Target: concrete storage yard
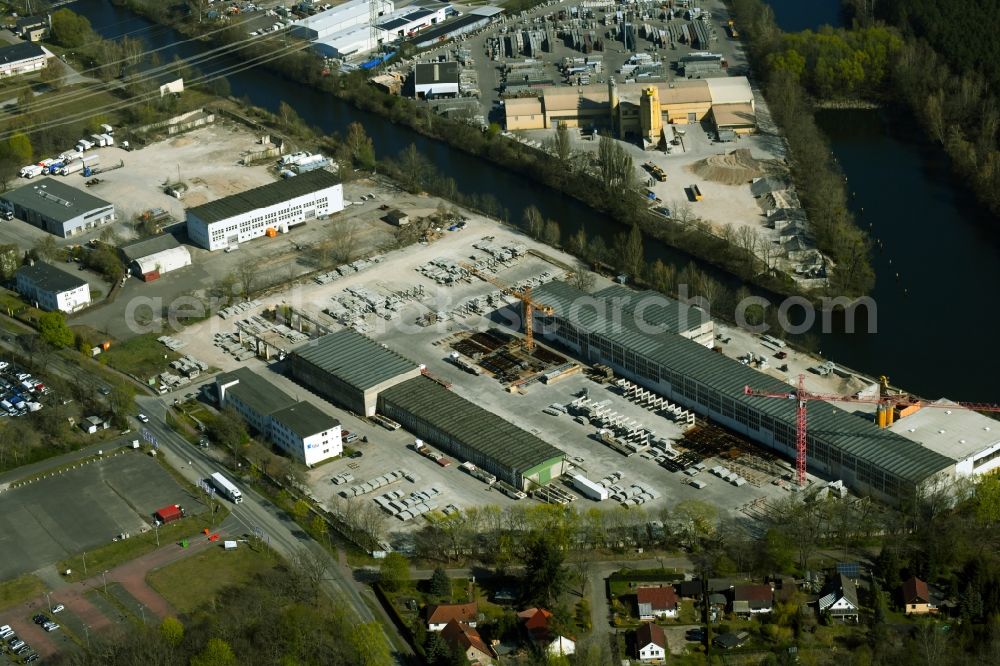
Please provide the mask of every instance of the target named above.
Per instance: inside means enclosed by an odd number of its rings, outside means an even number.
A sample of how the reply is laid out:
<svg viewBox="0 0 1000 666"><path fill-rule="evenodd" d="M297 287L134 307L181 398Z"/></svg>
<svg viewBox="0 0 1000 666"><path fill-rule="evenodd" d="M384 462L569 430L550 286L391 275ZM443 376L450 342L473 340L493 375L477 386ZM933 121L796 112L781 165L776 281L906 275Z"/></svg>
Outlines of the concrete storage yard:
<svg viewBox="0 0 1000 666"><path fill-rule="evenodd" d="M202 511L202 505L176 482L153 458L124 448L120 454L4 491L1 497L5 509L0 516L0 551L5 554L0 560L0 577L6 579L53 564L68 556L111 543L114 537L125 531L134 535L151 528L152 513L167 504L181 504L190 515Z"/></svg>
<svg viewBox="0 0 1000 666"><path fill-rule="evenodd" d="M473 331L504 330L498 323L519 312L519 306L503 308L511 299L500 299L483 314L466 312L466 303L498 292L495 286L471 276L444 287L445 267L486 259L481 247L524 246L521 257L500 266L495 277L510 286L545 275L546 280L559 278L577 265L575 259L496 222L462 211L468 222L463 229L448 232L430 244L419 243L382 255L378 262L358 272L330 273L321 280L298 281L287 289L264 296L242 312L206 320L172 335L188 344L184 351L226 370L242 365L259 368L266 362L253 358L239 361L212 342L215 333L235 331L236 323L277 305L289 305L310 320L334 330L340 325L327 313L342 296L358 289L388 294L420 289L387 319L369 314L354 320L367 335L420 364L459 395L491 411L567 453L566 474L582 474L596 483L616 471L623 477L615 484L626 489L635 483L657 495L642 508L654 511L686 499L702 499L734 514L753 515L753 505L788 493L778 480L791 470L790 463L712 430L694 432L708 443L676 446L700 450L705 468L697 477L671 470L653 459L657 450L626 457L598 440L596 426L579 424L571 415L542 412L551 404L567 405L585 388L595 402L610 401L608 408L675 443L688 437L677 423L628 400L617 386L596 383L582 374L571 375L553 384L534 383L518 395L487 373L475 377L449 360L454 345ZM308 472L312 495L325 502L352 488L402 468L411 476L363 494L353 501L372 502L384 493L397 491L403 495L433 488L440 492L432 498L438 511L487 504L512 505L515 501L459 468L460 458L444 468L411 449L415 437L403 429L391 431L336 407L285 376L288 361L272 363L263 374L279 388L313 404L339 419L347 430L367 438L348 444L363 456L332 461ZM726 354L737 358L751 351L772 359L770 372L788 379L820 362L790 350L780 363L757 336L718 326L717 342ZM807 387L827 393L858 389L864 380L808 374ZM709 472L722 465L748 481L739 488ZM401 522L387 516L389 530L414 530L426 523L422 517ZM578 508L596 505L558 480L549 485L575 497ZM436 199L420 197L419 202L427 212L436 209ZM377 199L397 204L391 192L375 189ZM287 352L309 342L277 341ZM435 324L418 325L432 313L441 317ZM246 244L239 252L270 241L264 239ZM348 472L353 479L337 484L334 479ZM610 499L598 505L606 510L618 505ZM732 460L730 448L744 452ZM690 484L695 478L705 485L700 489ZM787 362L787 372L772 369ZM611 283L599 278L597 289Z"/></svg>
<svg viewBox="0 0 1000 666"><path fill-rule="evenodd" d="M817 267L815 251L800 251L789 235L766 225L761 200L755 199L747 187L752 178L786 173L787 146L773 125L766 102L751 76L758 133L738 136L733 142L719 142L709 115L698 124L664 125L669 137L674 128L681 133L678 145L669 145L670 152L643 149L634 142L622 142L634 160L637 180L656 197L649 203L659 213L685 222L700 219L720 235L744 228L753 229L762 237L758 257L791 274ZM613 76L620 86L628 77L620 71L624 63L633 55L649 56L662 62L662 76L638 81L686 81L677 64L680 59L693 53L709 52L721 55L729 66L722 70L699 78L750 76L746 53L741 42L730 37L727 27L728 13L721 0L706 0L697 6L712 17L701 21L712 36L708 47L676 42L669 46L658 45L645 37L637 36L634 49L627 50L620 39L609 38L605 33L619 29L617 23L603 24L603 20L622 8L616 5L608 10L592 8L594 17L584 20L604 43L604 49L587 54L568 46L557 34L580 24L569 15L571 8L584 8L577 2L546 3L529 12L514 15L476 35L420 53L415 62L457 58L461 49L464 57L472 59L465 68L476 72L479 83L481 113L486 120L505 126L505 99L535 96L542 88L501 96L503 68L530 60L558 90L572 90L582 83L575 77L566 78L558 67L565 58L597 57L602 62L601 71L589 75L589 84L604 87ZM538 31L551 30L554 47L530 54L500 55L488 49L498 40L524 30ZM569 130L575 151L596 154L598 142L582 127ZM541 147L556 133L554 128L539 130L517 130L511 136ZM657 18L632 19L633 25L662 29L680 25L682 20L667 21ZM666 181L656 180L643 165L648 162L664 170ZM704 197L695 202L687 188L697 184ZM733 158L732 151L749 151L749 158ZM654 9L659 6L650 3L642 6ZM794 257L786 256L788 245ZM561 11L568 15L558 20Z"/></svg>

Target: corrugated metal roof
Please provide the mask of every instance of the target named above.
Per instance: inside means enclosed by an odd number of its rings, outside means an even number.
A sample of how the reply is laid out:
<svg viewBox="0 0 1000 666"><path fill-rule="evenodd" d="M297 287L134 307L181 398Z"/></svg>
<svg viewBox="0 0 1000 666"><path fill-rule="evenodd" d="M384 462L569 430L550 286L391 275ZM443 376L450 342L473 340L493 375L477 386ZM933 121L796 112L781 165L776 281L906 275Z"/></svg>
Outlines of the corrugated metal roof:
<svg viewBox="0 0 1000 666"><path fill-rule="evenodd" d="M166 233L160 235L119 246L128 263L166 250L178 247L180 244L172 234Z"/></svg>
<svg viewBox="0 0 1000 666"><path fill-rule="evenodd" d="M261 208L270 206L329 187L340 184L339 176L320 169L265 185L192 208L186 212L207 223L212 223Z"/></svg>
<svg viewBox="0 0 1000 666"><path fill-rule="evenodd" d="M294 352L300 358L329 373L356 389L363 391L378 385L401 374L417 369L417 364L350 328L345 328L312 341Z"/></svg>
<svg viewBox="0 0 1000 666"><path fill-rule="evenodd" d="M522 473L536 466L564 456L564 452L512 423L456 394L429 378L420 376L380 392L380 399L416 416L437 430L494 460L500 465Z"/></svg>
<svg viewBox="0 0 1000 666"><path fill-rule="evenodd" d="M614 321L608 320L593 304L599 295L589 295L563 282L552 282L532 290L533 298L551 307L558 313L571 313L570 321L579 328L609 336L616 342L674 372L693 379L725 396L750 405L759 413L768 415L795 430L795 401L745 396L742 391L746 385L771 392L794 391L793 387L689 340L670 333L647 333L640 331L633 318L626 313ZM917 483L954 464L953 460L826 402L811 401L808 408L808 430L810 438L820 439L834 449L871 464L902 479ZM592 303L590 307L581 307L584 302Z"/></svg>

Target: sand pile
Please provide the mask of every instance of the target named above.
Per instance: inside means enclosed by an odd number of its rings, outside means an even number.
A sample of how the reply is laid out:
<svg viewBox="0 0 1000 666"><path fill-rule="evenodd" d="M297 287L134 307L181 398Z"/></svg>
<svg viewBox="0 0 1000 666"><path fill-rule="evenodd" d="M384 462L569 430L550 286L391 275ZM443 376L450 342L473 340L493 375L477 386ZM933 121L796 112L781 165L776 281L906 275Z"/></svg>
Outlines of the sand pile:
<svg viewBox="0 0 1000 666"><path fill-rule="evenodd" d="M690 171L706 180L731 185L737 185L749 182L755 178L784 173L784 169L781 164L774 160L759 160L752 158L750 149L735 149L726 155L713 155L688 166Z"/></svg>

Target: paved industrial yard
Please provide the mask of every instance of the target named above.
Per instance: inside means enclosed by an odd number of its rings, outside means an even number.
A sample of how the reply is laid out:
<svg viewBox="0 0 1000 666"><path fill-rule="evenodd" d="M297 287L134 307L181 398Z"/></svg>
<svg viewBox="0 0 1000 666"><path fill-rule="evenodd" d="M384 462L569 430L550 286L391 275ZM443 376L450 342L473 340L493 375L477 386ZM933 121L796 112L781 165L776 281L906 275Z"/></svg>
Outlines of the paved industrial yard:
<svg viewBox="0 0 1000 666"><path fill-rule="evenodd" d="M720 463L742 471L751 482L739 488L704 471L697 478L707 484L701 490L690 485L691 477L681 472L672 472L646 455L623 456L597 440L595 426L578 424L568 415L552 416L541 411L551 403L567 404L585 387L594 401L610 401L610 408L675 443L685 438L679 425L628 401L617 389L576 374L549 386L538 382L525 389L523 395L509 392L503 384L487 376L473 376L449 362L450 343L466 332L496 328L512 311L465 314L458 307L474 298L497 292L495 287L475 277L444 286L419 270L433 260L456 263L483 259L483 252L472 246L488 239L495 245L523 245L527 253L497 269L497 278L509 285L547 273L550 280L564 275L564 267L578 266L572 257L536 242L514 229L463 211L468 220L465 229L447 232L432 244L417 244L385 254L375 265L322 284L311 280L260 298L259 304L232 318L214 317L174 334L188 345L183 350L224 370L243 365L256 369L283 391L314 404L341 420L344 428L369 439L348 444L363 454L360 458L337 459L308 472L313 495L325 503L345 489L400 468L416 476L360 497L367 502L383 492L398 490L405 494L434 487L442 493L434 499L439 508L492 504L508 506L515 502L459 469L457 463L445 469L410 449L414 437L404 430L390 431L339 409L283 375L285 362L268 365L260 358L240 362L212 343L215 333L234 331L236 318L244 319L272 306L287 304L331 329L339 327L334 318L324 313L347 289L362 287L385 294L422 286L423 296L406 301L398 313L386 320L369 315L358 321L367 334L428 369L433 376L450 383L457 394L499 415L567 452L566 472L583 473L594 482L617 470L624 475L619 485L637 484L655 491L660 496L642 507L655 513L686 499L700 499L734 515L747 517L746 507L760 500L772 499L789 492L775 482L791 470L789 462L770 457L766 465L772 473L761 473L748 464L709 457L704 462L708 470ZM809 388L829 393L859 390L865 383L858 379L846 380L834 374L824 378L807 370L822 361L787 349L779 362L758 336L720 326L718 343L725 354L738 357L750 352L770 359L769 374L789 379L805 371ZM406 532L425 524L420 518L403 523L389 518L389 530ZM420 327L416 320L432 312L444 314L444 320ZM353 481L334 485L333 477L350 472ZM263 239L243 245L240 251L270 242ZM433 198L421 201L431 211L436 205ZM597 506L578 496L577 506ZM377 197L390 196L389 192L376 189ZM597 288L611 283L600 277ZM787 372L775 369L788 363ZM298 345L287 343L286 352ZM600 506L614 507L610 500Z"/></svg>
<svg viewBox="0 0 1000 666"><path fill-rule="evenodd" d="M0 517L0 549L5 555L0 561L0 578L6 579L53 564L68 556L109 543L121 532L139 533L149 528L152 512L168 504L181 504L193 514L202 507L151 457L123 449L116 455L80 466L3 492L2 501L5 508Z"/></svg>

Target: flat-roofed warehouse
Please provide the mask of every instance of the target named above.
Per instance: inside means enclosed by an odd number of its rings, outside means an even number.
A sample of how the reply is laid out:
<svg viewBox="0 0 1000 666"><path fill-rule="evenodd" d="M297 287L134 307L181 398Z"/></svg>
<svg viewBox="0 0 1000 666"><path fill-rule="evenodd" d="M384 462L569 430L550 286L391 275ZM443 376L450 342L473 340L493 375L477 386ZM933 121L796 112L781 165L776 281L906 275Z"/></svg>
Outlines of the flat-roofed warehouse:
<svg viewBox="0 0 1000 666"><path fill-rule="evenodd" d="M52 178L42 179L0 195L0 209L12 212L14 216L57 236L70 237L105 225L114 221L116 217L114 204Z"/></svg>
<svg viewBox="0 0 1000 666"><path fill-rule="evenodd" d="M377 397L380 391L420 375L420 366L349 327L313 340L290 355L290 370L293 378L324 398L365 416L372 416L376 413Z"/></svg>
<svg viewBox="0 0 1000 666"><path fill-rule="evenodd" d="M412 433L464 461L469 461L517 488L526 491L547 483L562 474L564 452L491 412L461 397L432 379L421 376L396 385L381 392L378 399L378 412L394 420Z"/></svg>
<svg viewBox="0 0 1000 666"><path fill-rule="evenodd" d="M607 290L590 295L558 280L535 288L532 298L554 309L552 317L536 312L535 335L561 345L585 361L608 364L616 373L788 457L795 457L796 423L795 401L745 396L743 390L747 385L770 392L794 392L793 387L670 331L668 326L659 328L652 325L640 293L633 292L632 300L623 306L607 301L618 293ZM858 493L893 502L906 500L924 489L950 484L963 471L956 469L956 459L887 430L878 428L873 422L825 402L813 401L808 406L808 468L832 479L841 479Z"/></svg>
<svg viewBox="0 0 1000 666"><path fill-rule="evenodd" d="M343 187L338 176L321 168L300 175L261 186L189 209L186 213L186 227L191 241L211 251L225 248L260 237L286 233L291 226L343 210Z"/></svg>

